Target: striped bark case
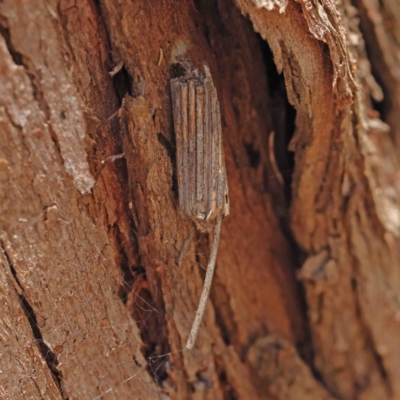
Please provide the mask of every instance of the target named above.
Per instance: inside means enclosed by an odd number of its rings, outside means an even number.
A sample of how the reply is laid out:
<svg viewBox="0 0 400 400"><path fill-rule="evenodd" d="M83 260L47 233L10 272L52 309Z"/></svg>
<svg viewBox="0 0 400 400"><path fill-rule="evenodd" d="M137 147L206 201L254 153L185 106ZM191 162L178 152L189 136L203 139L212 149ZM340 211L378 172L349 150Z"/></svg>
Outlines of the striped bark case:
<svg viewBox="0 0 400 400"><path fill-rule="evenodd" d="M202 231L209 231L218 215L225 216L229 214L229 202L227 181L222 139L220 109L216 91L208 67L204 66L205 76L195 70L189 72L185 75L171 80L172 101L177 154L177 171L180 209L185 216L195 222L197 227Z"/></svg>

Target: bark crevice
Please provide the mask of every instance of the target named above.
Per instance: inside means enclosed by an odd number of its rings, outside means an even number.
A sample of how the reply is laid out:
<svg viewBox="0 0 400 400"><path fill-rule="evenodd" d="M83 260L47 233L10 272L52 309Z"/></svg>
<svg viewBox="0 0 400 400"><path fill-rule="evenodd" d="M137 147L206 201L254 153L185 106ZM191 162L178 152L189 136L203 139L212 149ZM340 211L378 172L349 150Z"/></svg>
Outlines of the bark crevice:
<svg viewBox="0 0 400 400"><path fill-rule="evenodd" d="M32 342L36 345L57 387L62 398L68 400L66 396L64 396L62 388L62 377L60 371L56 368L59 363L57 354L53 352L44 340L40 329L37 320L33 307L29 304L28 300L24 294L24 289L20 282L16 271L3 241L0 239L0 245L8 265L11 275L12 275L17 286L17 293L21 307L30 326L32 331L33 338Z"/></svg>

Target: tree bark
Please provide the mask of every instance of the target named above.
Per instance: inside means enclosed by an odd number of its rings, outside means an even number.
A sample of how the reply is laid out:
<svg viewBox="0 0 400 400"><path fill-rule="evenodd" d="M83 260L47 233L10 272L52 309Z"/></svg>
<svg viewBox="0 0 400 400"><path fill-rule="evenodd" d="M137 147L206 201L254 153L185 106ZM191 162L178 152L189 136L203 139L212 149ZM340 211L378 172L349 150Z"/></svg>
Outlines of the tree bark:
<svg viewBox="0 0 400 400"><path fill-rule="evenodd" d="M0 366L0 399L294 399L400 399L400 268L399 147L400 77L397 70L400 38L400 9L394 0L316 1L263 0L55 1L18 2L6 0L0 3ZM197 232L181 262L177 261L193 223L184 218L178 207L177 171L169 82L182 56L201 71L203 63L209 65L220 103L231 212L223 222L216 273L195 349L184 349L201 292L212 236Z"/></svg>

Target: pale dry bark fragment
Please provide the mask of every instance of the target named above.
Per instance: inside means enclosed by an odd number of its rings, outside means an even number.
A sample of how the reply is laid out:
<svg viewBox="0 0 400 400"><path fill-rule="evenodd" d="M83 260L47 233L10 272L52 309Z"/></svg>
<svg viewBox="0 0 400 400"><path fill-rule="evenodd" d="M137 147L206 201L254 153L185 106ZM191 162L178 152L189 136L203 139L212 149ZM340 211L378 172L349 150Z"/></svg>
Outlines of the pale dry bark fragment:
<svg viewBox="0 0 400 400"><path fill-rule="evenodd" d="M67 67L64 56L61 50L63 46L62 40L52 25L52 17L49 10L51 6L31 7L22 3L17 7L11 2L2 2L0 9L3 28L10 32L10 39L15 45L15 50L22 58L21 62L29 66L32 75L30 77L38 103L51 126L53 137L59 148L66 172L72 176L75 186L82 194L90 192L95 181L89 171L89 166L86 159L85 142L86 127L83 112L83 105L75 87L71 83L71 74ZM16 123L22 126L26 123L24 115L16 116ZM46 37L37 27L46 23ZM46 46L42 46L43 40L46 40ZM21 28L15 28L21 24Z"/></svg>
<svg viewBox="0 0 400 400"><path fill-rule="evenodd" d="M282 14L283 11L284 12L287 6L288 2L287 0L252 0L253 3L256 7L261 8L265 8L269 10L273 10L276 6Z"/></svg>

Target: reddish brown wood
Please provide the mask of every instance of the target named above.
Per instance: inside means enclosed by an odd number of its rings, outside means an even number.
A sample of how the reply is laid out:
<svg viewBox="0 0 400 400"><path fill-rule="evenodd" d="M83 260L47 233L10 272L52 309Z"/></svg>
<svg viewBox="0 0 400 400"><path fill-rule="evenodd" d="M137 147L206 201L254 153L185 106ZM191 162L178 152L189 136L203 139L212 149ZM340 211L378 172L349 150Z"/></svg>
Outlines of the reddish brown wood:
<svg viewBox="0 0 400 400"><path fill-rule="evenodd" d="M400 396L399 317L399 186L396 111L398 83L394 62L397 49L396 5L386 0L379 7L371 3L242 0L127 1L31 2L4 0L0 5L0 340L0 397L6 399L93 399L97 398L188 399L395 399ZM183 350L197 305L210 246L208 234L197 234L180 265L176 262L191 226L178 207L175 149L169 84L176 61L185 53L197 68L209 64L221 107L222 130L232 212L223 224L215 279L196 346L191 352ZM295 156L294 170L287 149L292 123L296 128L289 145ZM285 99L285 91L296 112L295 117ZM269 44L273 57L255 31ZM379 20L381 11L394 17ZM380 110L374 109L374 102L383 100Z"/></svg>

